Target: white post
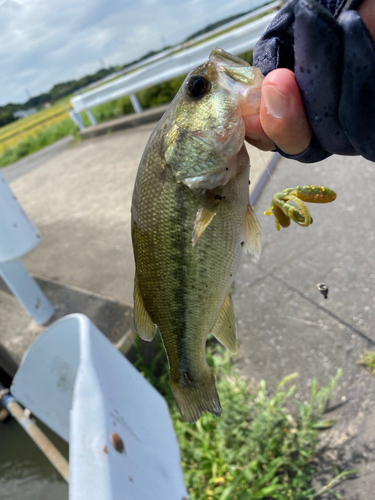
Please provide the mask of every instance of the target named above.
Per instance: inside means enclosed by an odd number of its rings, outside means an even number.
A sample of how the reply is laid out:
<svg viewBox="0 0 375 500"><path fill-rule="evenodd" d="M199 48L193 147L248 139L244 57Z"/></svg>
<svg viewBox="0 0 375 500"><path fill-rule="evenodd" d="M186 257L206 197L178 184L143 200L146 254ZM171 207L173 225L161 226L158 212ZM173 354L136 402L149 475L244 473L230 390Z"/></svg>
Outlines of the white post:
<svg viewBox="0 0 375 500"><path fill-rule="evenodd" d="M97 122L90 108L88 108L87 107L86 112L92 125L97 125Z"/></svg>
<svg viewBox="0 0 375 500"><path fill-rule="evenodd" d="M136 113L139 113L143 111L143 110L135 93L131 93L129 96L134 109Z"/></svg>
<svg viewBox="0 0 375 500"><path fill-rule="evenodd" d="M73 110L69 112L69 114L74 123L82 130L85 128L82 118L79 113Z"/></svg>

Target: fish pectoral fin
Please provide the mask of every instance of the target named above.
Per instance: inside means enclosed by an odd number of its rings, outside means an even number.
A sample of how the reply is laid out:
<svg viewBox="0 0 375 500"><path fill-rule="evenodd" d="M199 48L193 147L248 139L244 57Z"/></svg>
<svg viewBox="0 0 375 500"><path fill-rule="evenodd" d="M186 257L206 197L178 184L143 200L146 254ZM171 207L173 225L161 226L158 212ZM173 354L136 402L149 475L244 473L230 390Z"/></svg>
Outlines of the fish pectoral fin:
<svg viewBox="0 0 375 500"><path fill-rule="evenodd" d="M223 304L220 312L215 324L210 333L215 336L218 341L222 344L231 352L235 354L238 350L236 336L236 325L232 299L229 291Z"/></svg>
<svg viewBox="0 0 375 500"><path fill-rule="evenodd" d="M261 235L261 227L259 222L250 204L248 204L244 220L243 239L243 244L245 251L254 255L254 257L258 260L260 256L262 250Z"/></svg>
<svg viewBox="0 0 375 500"><path fill-rule="evenodd" d="M157 331L157 327L152 320L147 312L145 308L144 303L139 287L138 279L136 276L135 280L134 293L134 321L136 330L139 336L143 340L148 341L152 341Z"/></svg>
<svg viewBox="0 0 375 500"><path fill-rule="evenodd" d="M192 246L194 247L204 232L212 221L216 214L219 206L223 201L223 197L216 195L216 197L212 191L209 191L203 195L202 194L201 202L198 210L196 216L194 224L192 239Z"/></svg>

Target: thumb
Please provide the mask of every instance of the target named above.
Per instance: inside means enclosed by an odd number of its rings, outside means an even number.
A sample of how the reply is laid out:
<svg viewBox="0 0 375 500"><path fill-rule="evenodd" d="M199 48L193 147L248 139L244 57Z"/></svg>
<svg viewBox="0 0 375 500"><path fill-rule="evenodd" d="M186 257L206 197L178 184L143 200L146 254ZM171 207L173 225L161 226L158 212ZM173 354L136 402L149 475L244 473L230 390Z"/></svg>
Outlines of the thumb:
<svg viewBox="0 0 375 500"><path fill-rule="evenodd" d="M264 131L269 138L277 145L280 150L289 155L296 155L302 153L309 146L312 136L312 132L304 108L299 88L293 72L287 69L282 68L273 71L265 77L262 87L262 92L260 114L260 121Z"/></svg>

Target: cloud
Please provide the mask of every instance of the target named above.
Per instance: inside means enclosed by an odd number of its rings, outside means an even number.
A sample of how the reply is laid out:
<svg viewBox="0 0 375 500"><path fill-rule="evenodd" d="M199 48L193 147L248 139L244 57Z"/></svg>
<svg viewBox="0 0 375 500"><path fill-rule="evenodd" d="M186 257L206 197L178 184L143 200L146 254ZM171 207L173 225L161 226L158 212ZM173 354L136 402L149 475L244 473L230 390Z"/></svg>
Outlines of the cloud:
<svg viewBox="0 0 375 500"><path fill-rule="evenodd" d="M21 9L22 9L22 3L19 2L15 0L0 0L0 8L4 8L4 10L7 9L17 11Z"/></svg>
<svg viewBox="0 0 375 500"><path fill-rule="evenodd" d="M115 65L129 62L143 55L149 51L161 49L165 44L176 44L208 23L249 9L249 3L260 0L231 0L144 0L75 0L66 0L62 3L56 3L49 0L0 0L0 58L1 62L0 83L0 106L9 102L22 102L26 101L25 86L34 95L47 91L56 83L81 77L100 68L100 59L104 58L107 64Z"/></svg>

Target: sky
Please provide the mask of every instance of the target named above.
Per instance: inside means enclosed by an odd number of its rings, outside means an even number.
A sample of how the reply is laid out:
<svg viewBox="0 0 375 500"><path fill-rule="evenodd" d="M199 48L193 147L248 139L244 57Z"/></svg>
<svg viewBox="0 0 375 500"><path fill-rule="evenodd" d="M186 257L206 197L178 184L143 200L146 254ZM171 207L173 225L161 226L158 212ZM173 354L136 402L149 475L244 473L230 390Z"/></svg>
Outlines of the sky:
<svg viewBox="0 0 375 500"><path fill-rule="evenodd" d="M79 78L87 74L93 73L102 67L100 62L102 58L107 66L127 63L143 55L151 50L157 50L167 45L174 45L208 24L235 14L250 10L260 4L259 0L66 0L62 1L50 0L0 0L0 106L9 103L23 103L28 99L27 91L32 97L47 91L56 83Z"/></svg>

